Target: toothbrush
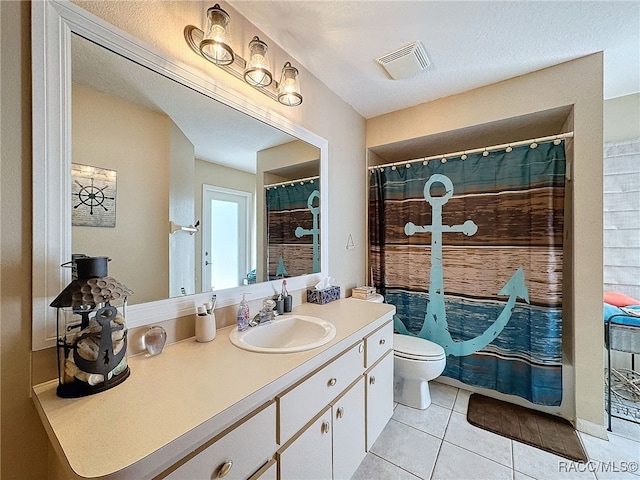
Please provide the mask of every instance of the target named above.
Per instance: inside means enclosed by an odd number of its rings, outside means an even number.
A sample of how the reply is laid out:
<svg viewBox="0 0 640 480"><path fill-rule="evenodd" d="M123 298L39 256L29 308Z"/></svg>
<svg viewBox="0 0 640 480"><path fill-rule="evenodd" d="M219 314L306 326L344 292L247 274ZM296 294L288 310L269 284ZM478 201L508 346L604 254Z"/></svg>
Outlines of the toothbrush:
<svg viewBox="0 0 640 480"><path fill-rule="evenodd" d="M211 308L215 308L215 306L217 299L215 294L213 294L211 298L211 303L212 301L213 307Z"/></svg>
<svg viewBox="0 0 640 480"><path fill-rule="evenodd" d="M205 308L206 308L207 314L212 314L214 310L216 301L216 295L212 295L211 301L204 304Z"/></svg>

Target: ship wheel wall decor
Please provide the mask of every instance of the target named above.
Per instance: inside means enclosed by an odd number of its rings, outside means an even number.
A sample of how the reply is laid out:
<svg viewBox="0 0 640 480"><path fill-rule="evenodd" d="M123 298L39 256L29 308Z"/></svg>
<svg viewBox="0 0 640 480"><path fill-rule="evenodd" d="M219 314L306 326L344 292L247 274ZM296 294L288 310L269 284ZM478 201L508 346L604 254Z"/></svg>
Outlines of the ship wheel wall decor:
<svg viewBox="0 0 640 480"><path fill-rule="evenodd" d="M116 223L116 171L97 167L73 163L71 172L72 176L72 226L115 227Z"/></svg>

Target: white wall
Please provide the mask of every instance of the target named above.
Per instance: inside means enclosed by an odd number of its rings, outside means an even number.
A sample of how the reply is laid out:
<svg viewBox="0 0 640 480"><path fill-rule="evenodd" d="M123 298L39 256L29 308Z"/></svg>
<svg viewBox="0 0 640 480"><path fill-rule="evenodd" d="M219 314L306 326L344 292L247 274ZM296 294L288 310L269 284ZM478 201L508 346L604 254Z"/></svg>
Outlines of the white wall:
<svg viewBox="0 0 640 480"><path fill-rule="evenodd" d="M604 291L618 291L640 300L640 137L636 140L606 144L604 151Z"/></svg>
<svg viewBox="0 0 640 480"><path fill-rule="evenodd" d="M640 94L634 94L604 101L604 281L605 291L619 291L635 298L640 298Z"/></svg>
<svg viewBox="0 0 640 480"><path fill-rule="evenodd" d="M640 138L640 93L611 99L604 101L604 142L606 143L626 141Z"/></svg>
<svg viewBox="0 0 640 480"><path fill-rule="evenodd" d="M604 103L604 236L604 291L619 291L636 298L640 298L640 273L638 273L640 257L640 212L638 212L640 164L639 153L632 157L629 153L640 152L640 93L607 100ZM631 368L631 355L623 352L613 352L612 359L613 365L618 368Z"/></svg>
<svg viewBox="0 0 640 480"><path fill-rule="evenodd" d="M169 235L169 220L183 226L193 225L197 218L195 214L195 200L193 188L193 180L195 176L195 159L194 146L174 123L170 120L169 169L169 215L165 222L165 230L162 235L169 237L169 257L168 261L169 281L169 297L175 297L181 295L182 287L188 293L196 293L195 274L195 235L180 231Z"/></svg>

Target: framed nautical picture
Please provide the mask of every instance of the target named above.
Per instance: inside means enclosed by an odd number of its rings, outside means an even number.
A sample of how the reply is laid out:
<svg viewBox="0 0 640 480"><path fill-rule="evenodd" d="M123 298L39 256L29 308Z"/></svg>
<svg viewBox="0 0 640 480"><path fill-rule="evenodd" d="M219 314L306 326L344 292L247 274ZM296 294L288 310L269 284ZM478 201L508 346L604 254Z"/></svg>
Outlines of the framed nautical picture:
<svg viewBox="0 0 640 480"><path fill-rule="evenodd" d="M107 227L114 228L116 224L116 171L93 166L72 163L71 173L72 177L72 226Z"/></svg>

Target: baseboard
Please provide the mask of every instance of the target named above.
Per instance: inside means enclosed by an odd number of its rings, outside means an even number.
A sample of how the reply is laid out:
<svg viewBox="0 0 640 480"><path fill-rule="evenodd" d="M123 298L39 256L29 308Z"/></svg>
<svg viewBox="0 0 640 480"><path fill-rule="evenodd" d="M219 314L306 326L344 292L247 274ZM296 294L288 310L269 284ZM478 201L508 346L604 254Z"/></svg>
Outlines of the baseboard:
<svg viewBox="0 0 640 480"><path fill-rule="evenodd" d="M600 438L608 441L608 433L606 427L583 419L577 418L576 423L576 430L583 433L590 435L594 437Z"/></svg>

